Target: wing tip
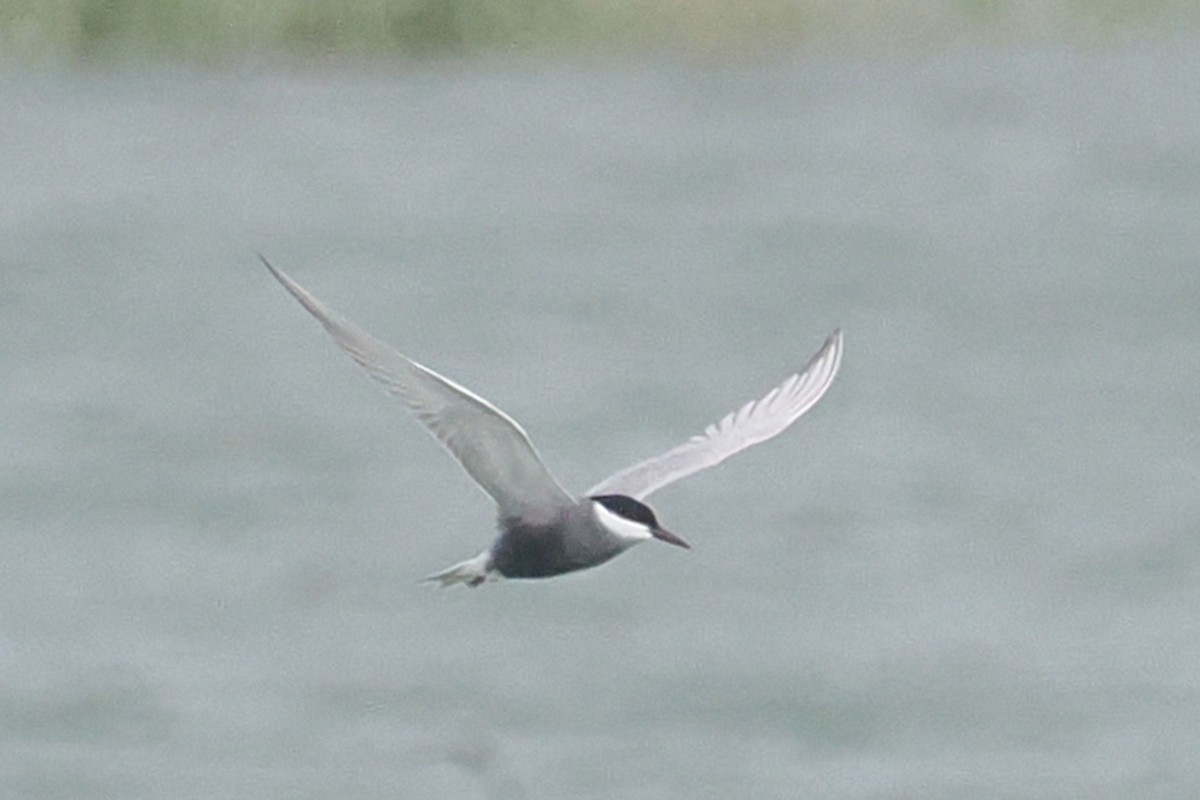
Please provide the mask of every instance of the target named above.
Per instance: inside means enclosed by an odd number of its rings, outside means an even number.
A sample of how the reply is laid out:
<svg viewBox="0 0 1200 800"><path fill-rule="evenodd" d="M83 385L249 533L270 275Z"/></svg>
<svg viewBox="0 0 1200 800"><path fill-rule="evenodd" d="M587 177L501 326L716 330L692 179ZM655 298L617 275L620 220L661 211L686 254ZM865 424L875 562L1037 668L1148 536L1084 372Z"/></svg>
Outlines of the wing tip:
<svg viewBox="0 0 1200 800"><path fill-rule="evenodd" d="M264 255L258 252L258 258L274 277L302 307L314 317L333 335L338 338L335 329L343 329L348 327L339 320L336 314L285 272L271 263Z"/></svg>
<svg viewBox="0 0 1200 800"><path fill-rule="evenodd" d="M802 374L807 373L815 366L823 362L828 362L828 376L825 381L831 384L840 368L844 352L844 336L842 328L838 327L829 335L821 348L806 367Z"/></svg>
<svg viewBox="0 0 1200 800"><path fill-rule="evenodd" d="M298 291L303 291L301 287L288 275L279 268L275 266L260 252L256 254L261 263L265 266L275 279L291 293L299 299Z"/></svg>
<svg viewBox="0 0 1200 800"><path fill-rule="evenodd" d="M256 254L261 263L266 267L275 278L286 286L288 282L287 277L276 267L268 260L262 252L256 252Z"/></svg>
<svg viewBox="0 0 1200 800"><path fill-rule="evenodd" d="M837 349L840 353L844 347L844 335L842 327L836 327L833 331L827 338L825 345L822 350L833 347Z"/></svg>

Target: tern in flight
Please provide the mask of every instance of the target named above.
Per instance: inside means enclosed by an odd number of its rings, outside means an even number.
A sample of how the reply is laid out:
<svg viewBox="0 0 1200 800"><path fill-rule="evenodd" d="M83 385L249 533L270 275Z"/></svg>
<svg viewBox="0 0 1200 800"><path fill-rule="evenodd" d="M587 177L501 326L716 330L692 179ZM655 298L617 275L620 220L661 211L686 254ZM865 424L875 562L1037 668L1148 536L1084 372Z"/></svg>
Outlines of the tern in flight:
<svg viewBox="0 0 1200 800"><path fill-rule="evenodd" d="M597 566L641 542L655 539L688 549L687 541L662 527L644 499L653 492L680 479L716 465L739 452L780 434L821 399L838 373L843 351L843 334L836 330L801 372L794 374L761 398L747 403L672 450L614 473L577 498L565 490L547 470L522 427L508 415L472 391L393 350L353 324L342 320L303 287L260 256L269 271L367 373L398 397L459 462L466 472L497 503L499 532L491 546L474 557L426 578L446 586L461 582L473 587L493 578L543 578Z"/></svg>

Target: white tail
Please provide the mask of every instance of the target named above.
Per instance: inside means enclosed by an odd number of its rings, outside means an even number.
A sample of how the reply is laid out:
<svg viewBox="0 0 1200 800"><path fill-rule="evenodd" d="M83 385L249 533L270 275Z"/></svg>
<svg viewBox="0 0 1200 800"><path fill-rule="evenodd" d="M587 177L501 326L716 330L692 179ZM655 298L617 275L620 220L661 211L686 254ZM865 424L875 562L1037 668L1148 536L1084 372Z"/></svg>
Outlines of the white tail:
<svg viewBox="0 0 1200 800"><path fill-rule="evenodd" d="M490 551L485 550L473 558L459 563L444 571L431 575L423 580L427 582L439 581L443 588L459 583L464 583L473 588L494 577L490 567Z"/></svg>

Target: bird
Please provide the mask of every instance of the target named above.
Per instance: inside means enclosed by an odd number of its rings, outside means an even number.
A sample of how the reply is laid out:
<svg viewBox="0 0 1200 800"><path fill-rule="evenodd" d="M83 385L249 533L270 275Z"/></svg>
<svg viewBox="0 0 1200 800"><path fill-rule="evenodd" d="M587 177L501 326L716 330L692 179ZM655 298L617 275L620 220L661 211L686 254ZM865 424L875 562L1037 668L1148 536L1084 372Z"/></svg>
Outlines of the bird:
<svg viewBox="0 0 1200 800"><path fill-rule="evenodd" d="M335 314L317 298L260 254L259 258L277 281L319 322L338 345L374 379L405 403L409 410L452 455L496 505L498 533L490 546L479 554L423 579L446 587L461 583L474 588L489 580L546 578L598 566L637 544L654 539L683 548L692 547L685 539L663 527L652 509L642 501L653 492L780 434L821 399L838 373L843 353L842 330L834 330L808 364L759 399L751 400L676 447L609 475L580 496L569 494L549 472L521 425L483 397L405 356Z"/></svg>

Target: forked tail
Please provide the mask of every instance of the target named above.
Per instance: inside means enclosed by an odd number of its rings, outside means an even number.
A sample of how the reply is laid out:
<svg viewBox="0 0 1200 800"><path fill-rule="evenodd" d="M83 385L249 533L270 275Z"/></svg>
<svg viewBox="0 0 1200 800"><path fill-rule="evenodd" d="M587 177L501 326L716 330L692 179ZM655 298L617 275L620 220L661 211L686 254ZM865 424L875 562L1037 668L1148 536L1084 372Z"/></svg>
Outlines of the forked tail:
<svg viewBox="0 0 1200 800"><path fill-rule="evenodd" d="M423 581L428 582L438 581L443 588L459 583L464 583L473 588L478 586L493 576L490 567L490 551L486 550L472 558L459 563L444 571L426 577Z"/></svg>

